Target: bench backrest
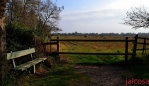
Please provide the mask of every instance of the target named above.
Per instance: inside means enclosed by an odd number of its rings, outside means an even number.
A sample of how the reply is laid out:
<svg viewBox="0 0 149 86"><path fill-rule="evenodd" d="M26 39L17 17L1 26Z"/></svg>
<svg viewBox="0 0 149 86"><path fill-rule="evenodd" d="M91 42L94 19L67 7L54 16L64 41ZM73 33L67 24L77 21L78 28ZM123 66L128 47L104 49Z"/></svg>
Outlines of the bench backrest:
<svg viewBox="0 0 149 86"><path fill-rule="evenodd" d="M32 48L24 50L8 53L7 54L7 60L8 60L21 57L22 56L24 56L30 54L35 53L35 48Z"/></svg>
<svg viewBox="0 0 149 86"><path fill-rule="evenodd" d="M16 64L14 59L17 58L27 55L31 54L31 59L32 57L32 53L35 53L35 48L30 48L28 49L19 51L8 53L7 54L7 60L11 60L11 58L13 62L13 66L16 67Z"/></svg>

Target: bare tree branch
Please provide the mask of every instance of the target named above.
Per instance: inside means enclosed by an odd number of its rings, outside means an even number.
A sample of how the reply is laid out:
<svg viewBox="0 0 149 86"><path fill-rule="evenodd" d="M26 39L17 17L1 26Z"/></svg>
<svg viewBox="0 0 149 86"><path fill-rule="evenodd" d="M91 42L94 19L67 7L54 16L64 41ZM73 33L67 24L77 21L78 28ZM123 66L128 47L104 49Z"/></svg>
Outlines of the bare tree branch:
<svg viewBox="0 0 149 86"><path fill-rule="evenodd" d="M143 27L144 28L148 28L149 26L149 14L144 7L140 8L142 7L138 8L135 8L131 10L131 11L126 13L127 16L126 17L124 20L124 23L123 24L129 25L133 27L131 28L137 29Z"/></svg>

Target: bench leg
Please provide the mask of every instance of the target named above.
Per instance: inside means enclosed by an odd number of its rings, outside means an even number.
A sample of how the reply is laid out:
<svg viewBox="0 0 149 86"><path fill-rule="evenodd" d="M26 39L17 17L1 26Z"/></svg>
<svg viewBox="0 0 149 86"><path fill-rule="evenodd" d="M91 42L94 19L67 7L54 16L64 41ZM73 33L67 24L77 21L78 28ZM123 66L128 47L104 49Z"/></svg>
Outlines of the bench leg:
<svg viewBox="0 0 149 86"><path fill-rule="evenodd" d="M35 73L36 68L34 64L33 69L34 75Z"/></svg>

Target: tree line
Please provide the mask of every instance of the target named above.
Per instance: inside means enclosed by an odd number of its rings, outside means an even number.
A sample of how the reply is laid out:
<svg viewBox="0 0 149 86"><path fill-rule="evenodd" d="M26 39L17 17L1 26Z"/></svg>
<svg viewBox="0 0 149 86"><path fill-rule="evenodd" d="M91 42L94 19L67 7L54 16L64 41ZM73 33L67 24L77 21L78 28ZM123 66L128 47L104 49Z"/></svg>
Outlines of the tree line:
<svg viewBox="0 0 149 86"><path fill-rule="evenodd" d="M56 2L51 2L51 0L8 0L6 4L6 23L9 24L19 24L26 27L33 29L39 29L44 30L48 29L49 32L54 31L60 30L58 26L58 23L57 23L60 18L59 13L60 15L60 12L64 9L63 5L62 7L58 7L56 4Z"/></svg>
<svg viewBox="0 0 149 86"><path fill-rule="evenodd" d="M50 1L52 0L7 0L6 4L6 8L5 12L6 14L6 33L7 31L6 38L7 48L7 52L21 50L27 47L32 47L32 45L39 46L41 43L49 41L50 37L51 37L50 33L53 31L58 31L62 30L58 27L58 22L60 19L60 13L64 10L64 6L61 7L57 6L57 0L55 0L55 2Z"/></svg>
<svg viewBox="0 0 149 86"><path fill-rule="evenodd" d="M102 36L100 37L107 36L119 36L132 37L136 35L136 33L81 33L77 32L73 32L71 33L53 33L50 35L55 36ZM139 36L144 37L149 37L149 33L137 33Z"/></svg>

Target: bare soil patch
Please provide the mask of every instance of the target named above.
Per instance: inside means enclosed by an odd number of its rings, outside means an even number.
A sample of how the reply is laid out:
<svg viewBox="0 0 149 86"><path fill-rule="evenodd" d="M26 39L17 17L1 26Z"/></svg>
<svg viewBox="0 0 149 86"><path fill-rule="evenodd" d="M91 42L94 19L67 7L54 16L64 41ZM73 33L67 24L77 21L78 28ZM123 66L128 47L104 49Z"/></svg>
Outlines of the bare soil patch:
<svg viewBox="0 0 149 86"><path fill-rule="evenodd" d="M100 66L88 66L76 65L75 68L76 70L77 68L78 72L82 72L92 77L92 78L94 82L92 86L125 86L126 82L127 75L129 77L132 75L131 72L122 67L118 66L112 66L108 65Z"/></svg>

